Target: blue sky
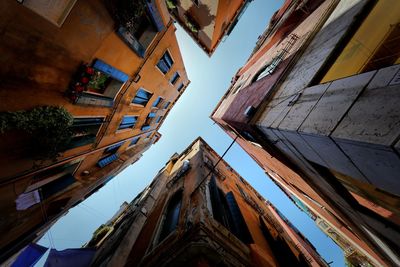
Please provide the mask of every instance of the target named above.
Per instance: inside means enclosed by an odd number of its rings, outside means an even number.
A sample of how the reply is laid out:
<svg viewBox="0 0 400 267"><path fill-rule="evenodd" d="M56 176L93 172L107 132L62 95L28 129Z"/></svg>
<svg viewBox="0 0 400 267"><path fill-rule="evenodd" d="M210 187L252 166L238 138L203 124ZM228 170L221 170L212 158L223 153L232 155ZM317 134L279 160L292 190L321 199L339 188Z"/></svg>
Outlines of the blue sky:
<svg viewBox="0 0 400 267"><path fill-rule="evenodd" d="M209 117L212 111L228 88L232 77L236 72L246 61L254 46L258 36L264 31L272 14L283 4L282 0L257 0L252 2L231 34L225 41L220 44L213 56L209 58L177 24L177 36L188 75L191 83L184 94L173 108L160 129L162 136L159 142L152 146L139 161L125 170L87 200L69 211L67 215L60 219L40 241L41 245L50 246L49 237L57 250L79 247L90 239L94 230L109 219L116 212L123 201L130 202L153 178L156 174L165 164L173 153L183 151L196 137L201 136L221 155L232 141ZM328 237L317 228L312 220L304 213L299 210L270 180L259 167L236 143L225 157L226 161L237 171L264 197L269 200L310 240L327 262L333 261L332 266L344 266L343 253ZM35 265L41 266L44 260Z"/></svg>

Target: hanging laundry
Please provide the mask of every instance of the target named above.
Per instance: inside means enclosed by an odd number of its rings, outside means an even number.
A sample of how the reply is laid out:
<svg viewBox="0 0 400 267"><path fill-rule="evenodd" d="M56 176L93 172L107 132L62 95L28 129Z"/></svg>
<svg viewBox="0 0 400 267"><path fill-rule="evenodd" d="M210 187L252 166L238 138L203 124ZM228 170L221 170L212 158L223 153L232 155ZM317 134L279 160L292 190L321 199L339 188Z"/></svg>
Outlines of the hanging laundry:
<svg viewBox="0 0 400 267"><path fill-rule="evenodd" d="M77 249L69 249L58 251L55 249L51 249L48 257L45 263L44 267L86 267L90 266L92 260L96 251L94 249L82 248Z"/></svg>
<svg viewBox="0 0 400 267"><path fill-rule="evenodd" d="M20 253L20 254L13 264L12 263L11 267L30 267L35 265L45 253L48 249L48 248L32 243L27 246L24 251Z"/></svg>
<svg viewBox="0 0 400 267"><path fill-rule="evenodd" d="M25 210L34 205L40 202L41 200L38 189L30 192L20 194L16 200L16 209L19 210Z"/></svg>

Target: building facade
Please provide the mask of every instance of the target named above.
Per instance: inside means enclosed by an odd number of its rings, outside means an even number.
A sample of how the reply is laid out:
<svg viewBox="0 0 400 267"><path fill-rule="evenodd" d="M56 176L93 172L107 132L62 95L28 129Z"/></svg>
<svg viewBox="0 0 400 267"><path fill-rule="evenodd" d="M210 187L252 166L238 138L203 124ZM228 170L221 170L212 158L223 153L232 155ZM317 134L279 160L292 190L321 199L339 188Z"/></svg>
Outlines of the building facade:
<svg viewBox="0 0 400 267"><path fill-rule="evenodd" d="M319 218L341 232L345 239L374 265L399 265L400 213L399 153L400 121L400 110L398 106L400 65L399 27L400 7L398 1L338 1L334 0L296 1L287 0L271 19L269 26L259 39L253 52L247 62L233 78L231 86L212 114L212 118L233 138L238 137L237 141L283 191L299 200Z"/></svg>
<svg viewBox="0 0 400 267"><path fill-rule="evenodd" d="M16 1L7 0L0 3L0 46L2 67L0 71L1 158L0 191L1 198L0 211L2 215L0 221L0 262L20 249L46 229L67 210L86 198L125 168L139 159L146 150L162 136L157 131L171 109L190 83L187 76L175 35L175 29L164 1L100 1L96 0L82 1ZM42 142L48 140L59 141L68 132L70 137L51 157L40 155L44 151ZM65 131L53 131L60 125L69 118L70 123ZM36 133L36 139L31 136Z"/></svg>
<svg viewBox="0 0 400 267"><path fill-rule="evenodd" d="M221 41L230 34L245 10L252 0L166 0L167 8L172 16L192 38L198 45L208 56L212 55Z"/></svg>
<svg viewBox="0 0 400 267"><path fill-rule="evenodd" d="M117 218L115 218L102 234L101 229L97 230L87 246L98 248L92 266L328 266L309 242L274 206L262 197L238 174L202 139L198 138L181 154L174 154L146 189L135 198Z"/></svg>

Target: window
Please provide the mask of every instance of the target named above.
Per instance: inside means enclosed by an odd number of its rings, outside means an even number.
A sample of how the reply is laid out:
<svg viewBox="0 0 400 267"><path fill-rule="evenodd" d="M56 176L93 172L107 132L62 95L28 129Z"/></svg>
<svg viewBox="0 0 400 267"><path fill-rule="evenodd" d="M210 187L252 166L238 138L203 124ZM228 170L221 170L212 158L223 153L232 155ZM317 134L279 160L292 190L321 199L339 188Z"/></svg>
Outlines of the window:
<svg viewBox="0 0 400 267"><path fill-rule="evenodd" d="M157 66L163 74L166 74L171 68L173 64L173 61L168 51L166 51L163 56L162 56L157 64Z"/></svg>
<svg viewBox="0 0 400 267"><path fill-rule="evenodd" d="M137 144L140 138L139 136L135 137L131 140L131 141L129 145L129 146L133 146L133 145Z"/></svg>
<svg viewBox="0 0 400 267"><path fill-rule="evenodd" d="M178 93L179 92L184 88L184 84L182 83L181 82L177 88Z"/></svg>
<svg viewBox="0 0 400 267"><path fill-rule="evenodd" d="M170 101L166 102L163 108L163 109L167 109L169 107L170 103Z"/></svg>
<svg viewBox="0 0 400 267"><path fill-rule="evenodd" d="M152 124L155 117L156 117L156 113L152 112L150 112L147 117L142 127L141 128L142 131L145 131L150 129L151 127L150 125Z"/></svg>
<svg viewBox="0 0 400 267"><path fill-rule="evenodd" d="M100 159L97 163L97 165L101 168L102 168L110 164L116 160L118 159L118 155L116 154L113 154L106 156Z"/></svg>
<svg viewBox="0 0 400 267"><path fill-rule="evenodd" d="M97 163L98 166L102 168L110 164L114 161L118 159L118 154L117 152L119 149L124 143L124 141L122 142L117 143L113 145L112 145L104 150L103 156Z"/></svg>
<svg viewBox="0 0 400 267"><path fill-rule="evenodd" d="M141 57L144 57L146 51L149 46L158 33L164 28L164 25L161 17L156 7L153 3L146 1L146 7L139 6L145 4L140 1L133 1L128 7L125 5L120 5L120 9L116 11L124 21L120 21L121 25L119 27L117 32L123 41L137 54Z"/></svg>
<svg viewBox="0 0 400 267"><path fill-rule="evenodd" d="M175 72L171 78L170 81L170 83L174 85L178 80L180 77L179 73L177 72Z"/></svg>
<svg viewBox="0 0 400 267"><path fill-rule="evenodd" d="M212 175L209 185L210 196L213 216L215 220L216 220L223 225L238 238L243 242L247 244L253 243L253 240L248 229L245 221L238 205L236 201L232 192L228 192L225 196L221 189L218 188L215 177Z"/></svg>
<svg viewBox="0 0 400 267"><path fill-rule="evenodd" d="M74 118L73 125L71 126L72 138L69 145L68 144L68 149L86 145L94 142L97 134L101 126L104 121L104 118L94 117L89 117L87 118Z"/></svg>
<svg viewBox="0 0 400 267"><path fill-rule="evenodd" d="M137 121L138 116L124 116L121 123L120 124L118 128L118 130L130 128L133 128L135 125Z"/></svg>
<svg viewBox="0 0 400 267"><path fill-rule="evenodd" d="M253 82L258 81L267 76L272 74L277 68L277 67L283 60L283 52L275 57L268 63L261 68L258 73L254 76L253 81Z"/></svg>
<svg viewBox="0 0 400 267"><path fill-rule="evenodd" d="M93 66L82 65L76 74L74 80L70 83L74 85L70 88L70 94L71 98L76 104L101 106L112 107L114 103L114 99L125 82L129 79L128 75L99 59L94 61Z"/></svg>
<svg viewBox="0 0 400 267"><path fill-rule="evenodd" d="M137 91L136 95L132 101L132 103L144 106L148 105L147 104L151 98L153 94L141 88Z"/></svg>
<svg viewBox="0 0 400 267"><path fill-rule="evenodd" d="M159 242L163 240L171 233L176 229L178 225L180 212L182 201L182 191L179 191L172 196L169 202L166 210L164 214L164 218L162 224L160 235L158 240Z"/></svg>
<svg viewBox="0 0 400 267"><path fill-rule="evenodd" d="M163 116L159 116L156 120L156 123L158 123L162 120Z"/></svg>
<svg viewBox="0 0 400 267"><path fill-rule="evenodd" d="M152 107L158 107L162 104L163 100L163 98L161 97L159 97L153 102Z"/></svg>
<svg viewBox="0 0 400 267"><path fill-rule="evenodd" d="M113 145L105 149L105 153L112 154L116 153L120 147L121 147L124 142L120 142L118 143Z"/></svg>

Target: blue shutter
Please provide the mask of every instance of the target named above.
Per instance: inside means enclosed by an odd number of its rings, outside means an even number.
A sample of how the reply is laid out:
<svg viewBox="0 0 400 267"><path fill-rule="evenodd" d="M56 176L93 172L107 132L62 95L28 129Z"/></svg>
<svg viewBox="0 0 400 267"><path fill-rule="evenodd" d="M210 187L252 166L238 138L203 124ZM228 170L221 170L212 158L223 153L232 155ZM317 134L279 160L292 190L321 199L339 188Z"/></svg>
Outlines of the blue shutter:
<svg viewBox="0 0 400 267"><path fill-rule="evenodd" d="M106 157L98 161L98 166L102 168L108 165L114 161L118 159L118 154L113 154L111 155Z"/></svg>
<svg viewBox="0 0 400 267"><path fill-rule="evenodd" d="M43 199L43 200L48 198L57 193L63 190L74 183L76 181L74 177L70 174L67 174L41 187L41 195Z"/></svg>
<svg viewBox="0 0 400 267"><path fill-rule="evenodd" d="M160 97L159 97L154 101L152 106L155 107L157 107L160 102L162 98Z"/></svg>
<svg viewBox="0 0 400 267"><path fill-rule="evenodd" d="M130 146L134 145L139 141L140 137L134 137L131 141Z"/></svg>
<svg viewBox="0 0 400 267"><path fill-rule="evenodd" d="M156 113L152 112L148 114L148 118L154 118L156 115Z"/></svg>
<svg viewBox="0 0 400 267"><path fill-rule="evenodd" d="M143 127L142 125L141 131L145 131L150 129L152 127L149 125L144 125Z"/></svg>
<svg viewBox="0 0 400 267"><path fill-rule="evenodd" d="M136 40L134 36L123 27L122 26L118 28L118 33L122 40L134 51L141 57L143 58L145 54L145 48Z"/></svg>
<svg viewBox="0 0 400 267"><path fill-rule="evenodd" d="M119 147L123 145L122 144L125 142L123 141L120 142L115 144L109 147L105 150L106 153L111 151L113 150L117 151L115 150L118 150Z"/></svg>
<svg viewBox="0 0 400 267"><path fill-rule="evenodd" d="M138 97L149 100L150 99L152 95L151 93L146 91L142 89L139 89L136 95Z"/></svg>
<svg viewBox="0 0 400 267"><path fill-rule="evenodd" d="M120 81L122 82L126 82L129 78L130 77L126 74L117 69L98 59L99 60L96 60L93 66L96 69L105 73L109 75L115 79Z"/></svg>
<svg viewBox="0 0 400 267"><path fill-rule="evenodd" d="M245 221L238 205L232 192L228 192L225 197L226 198L230 213L231 213L232 219L234 224L235 232L234 234L243 242L247 244L252 243L254 242L248 229L247 225Z"/></svg>
<svg viewBox="0 0 400 267"><path fill-rule="evenodd" d="M164 25L161 17L156 7L152 2L148 2L147 4L148 8L149 11L153 22L156 27L158 32L162 31L164 29Z"/></svg>

